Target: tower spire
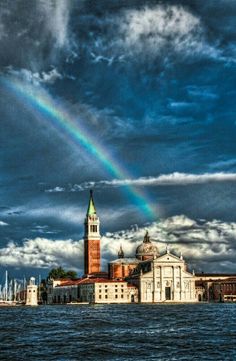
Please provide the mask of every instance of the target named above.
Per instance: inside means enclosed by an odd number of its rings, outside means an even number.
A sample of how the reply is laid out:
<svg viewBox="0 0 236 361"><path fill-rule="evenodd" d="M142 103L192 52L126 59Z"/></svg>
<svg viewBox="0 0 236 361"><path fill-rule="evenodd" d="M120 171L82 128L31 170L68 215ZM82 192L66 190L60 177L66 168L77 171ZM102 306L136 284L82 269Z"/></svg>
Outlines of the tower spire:
<svg viewBox="0 0 236 361"><path fill-rule="evenodd" d="M124 252L121 244L120 247L120 248L118 252L118 258L124 258Z"/></svg>
<svg viewBox="0 0 236 361"><path fill-rule="evenodd" d="M143 243L150 243L150 238L148 230L147 229L144 237Z"/></svg>
<svg viewBox="0 0 236 361"><path fill-rule="evenodd" d="M95 215L96 214L96 210L93 198L93 190L90 190L90 196L87 212L87 216Z"/></svg>

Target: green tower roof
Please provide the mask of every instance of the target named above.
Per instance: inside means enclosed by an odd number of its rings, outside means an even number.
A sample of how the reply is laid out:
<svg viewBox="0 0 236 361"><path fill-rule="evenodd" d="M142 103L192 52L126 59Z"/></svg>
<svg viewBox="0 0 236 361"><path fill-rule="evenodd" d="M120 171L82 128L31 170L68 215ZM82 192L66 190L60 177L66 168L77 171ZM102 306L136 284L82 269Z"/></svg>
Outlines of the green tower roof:
<svg viewBox="0 0 236 361"><path fill-rule="evenodd" d="M87 216L96 214L96 211L94 202L93 197L93 192L94 191L90 190L90 196L87 212Z"/></svg>

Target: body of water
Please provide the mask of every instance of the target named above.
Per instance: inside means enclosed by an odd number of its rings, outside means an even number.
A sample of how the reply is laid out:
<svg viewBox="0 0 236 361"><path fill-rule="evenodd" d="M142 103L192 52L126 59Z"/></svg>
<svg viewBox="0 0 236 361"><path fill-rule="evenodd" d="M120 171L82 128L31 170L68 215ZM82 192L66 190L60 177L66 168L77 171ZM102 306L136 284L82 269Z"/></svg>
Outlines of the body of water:
<svg viewBox="0 0 236 361"><path fill-rule="evenodd" d="M54 360L61 361L84 360L184 360L220 360L236 360L236 304L169 304L151 305L132 304L128 305L80 305L25 307L0 307L0 360L28 360L48 361Z"/></svg>

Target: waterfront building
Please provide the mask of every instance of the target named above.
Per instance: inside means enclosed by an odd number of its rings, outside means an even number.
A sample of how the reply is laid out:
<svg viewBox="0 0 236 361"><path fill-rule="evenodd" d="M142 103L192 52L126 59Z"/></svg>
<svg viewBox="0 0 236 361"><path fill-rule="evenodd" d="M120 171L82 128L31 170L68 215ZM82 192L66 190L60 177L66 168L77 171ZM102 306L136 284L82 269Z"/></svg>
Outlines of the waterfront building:
<svg viewBox="0 0 236 361"><path fill-rule="evenodd" d="M58 304L65 303L78 302L79 300L79 284L81 281L81 279L76 280L64 279L54 280L50 279L47 283L46 290L47 288L47 303L50 304Z"/></svg>
<svg viewBox="0 0 236 361"><path fill-rule="evenodd" d="M196 274L195 279L195 283L196 291L198 295L198 301L217 302L236 302L236 274L230 274L202 273L200 274ZM198 290L203 290L201 291Z"/></svg>
<svg viewBox="0 0 236 361"><path fill-rule="evenodd" d="M236 278L229 278L227 279L222 281L222 280L213 282L211 289L212 300L213 298L214 302L236 302Z"/></svg>
<svg viewBox="0 0 236 361"><path fill-rule="evenodd" d="M194 302L196 301L195 286L195 275L187 271L187 266L182 256L178 257L170 253L169 249L167 246L166 253L158 257L140 262L136 269L133 272L128 279L130 283L137 285L139 289L139 302L145 303L150 302Z"/></svg>
<svg viewBox="0 0 236 361"><path fill-rule="evenodd" d="M138 290L136 286L129 284L125 281L115 281L102 278L83 278L76 280L69 280L65 279L57 280L49 280L47 287L47 304L61 304L77 302L100 303L129 303L138 301Z"/></svg>
<svg viewBox="0 0 236 361"><path fill-rule="evenodd" d="M127 303L138 302L138 288L134 285L129 284L125 281L117 281L95 278L96 279L87 279L83 280L80 284L80 299L82 302L103 303Z"/></svg>
<svg viewBox="0 0 236 361"><path fill-rule="evenodd" d="M33 277L31 277L28 286L27 284L26 301L26 305L29 306L37 306L38 304L38 287L35 283L35 278Z"/></svg>

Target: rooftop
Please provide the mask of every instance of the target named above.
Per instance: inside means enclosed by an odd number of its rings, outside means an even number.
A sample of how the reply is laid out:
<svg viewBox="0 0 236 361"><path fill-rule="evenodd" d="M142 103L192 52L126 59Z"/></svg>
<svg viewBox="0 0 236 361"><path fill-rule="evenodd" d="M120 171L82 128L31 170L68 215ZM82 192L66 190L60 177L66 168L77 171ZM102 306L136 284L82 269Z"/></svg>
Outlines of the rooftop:
<svg viewBox="0 0 236 361"><path fill-rule="evenodd" d="M108 263L113 264L138 264L140 261L136 258L130 258L126 257L128 258L119 258Z"/></svg>
<svg viewBox="0 0 236 361"><path fill-rule="evenodd" d="M127 283L126 281L122 280L114 280L102 278L87 278L83 279L80 283L80 284L84 284L101 283Z"/></svg>
<svg viewBox="0 0 236 361"><path fill-rule="evenodd" d="M100 278L96 277L98 278L84 278L72 280L66 279L56 280L61 282L54 287L72 286L75 285L84 284L103 283L126 283L126 281L122 280L112 280L105 278Z"/></svg>
<svg viewBox="0 0 236 361"><path fill-rule="evenodd" d="M200 277L236 277L236 273L196 273L195 276Z"/></svg>

